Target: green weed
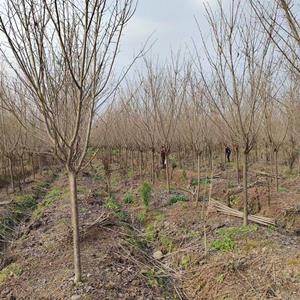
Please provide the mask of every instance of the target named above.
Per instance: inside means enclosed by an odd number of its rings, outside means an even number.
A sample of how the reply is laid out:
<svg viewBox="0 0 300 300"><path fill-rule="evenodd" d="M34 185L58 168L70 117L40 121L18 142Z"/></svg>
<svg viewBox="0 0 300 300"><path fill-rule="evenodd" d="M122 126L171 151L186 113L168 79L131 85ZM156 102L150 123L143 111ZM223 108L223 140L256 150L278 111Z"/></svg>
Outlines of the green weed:
<svg viewBox="0 0 300 300"><path fill-rule="evenodd" d="M214 250L227 252L228 251L232 251L235 247L235 241L228 237L226 237L222 239L218 239L212 242L210 246L210 249Z"/></svg>
<svg viewBox="0 0 300 300"><path fill-rule="evenodd" d="M152 188L150 183L145 181L142 186L140 190L140 194L141 194L142 201L145 207L148 208L150 203L151 195Z"/></svg>
<svg viewBox="0 0 300 300"><path fill-rule="evenodd" d="M125 213L122 209L121 203L120 205L115 199L111 197L106 201L105 206L106 208L112 210L119 220L121 220L121 221L125 219Z"/></svg>
<svg viewBox="0 0 300 300"><path fill-rule="evenodd" d="M188 269L191 263L191 256L189 255L185 255L183 256L182 256L180 261L180 265L184 270Z"/></svg>
<svg viewBox="0 0 300 300"><path fill-rule="evenodd" d="M169 202L170 205L174 204L178 202L182 202L187 201L187 197L184 195L175 195L170 197L168 202Z"/></svg>
<svg viewBox="0 0 300 300"><path fill-rule="evenodd" d="M257 231L258 228L257 225L251 225L245 225L238 227L234 227L222 228L217 231L217 233L221 238L216 240L211 243L210 248L213 250L227 251L231 251L235 248L236 244L235 239L239 237L243 236L249 233Z"/></svg>
<svg viewBox="0 0 300 300"><path fill-rule="evenodd" d="M2 270L0 272L0 287L3 283L4 284L8 277L16 277L20 276L23 272L23 270L21 266L19 264L15 263L12 263L6 267Z"/></svg>
<svg viewBox="0 0 300 300"><path fill-rule="evenodd" d="M123 200L125 202L123 203L130 204L134 203L134 196L130 193L126 193Z"/></svg>

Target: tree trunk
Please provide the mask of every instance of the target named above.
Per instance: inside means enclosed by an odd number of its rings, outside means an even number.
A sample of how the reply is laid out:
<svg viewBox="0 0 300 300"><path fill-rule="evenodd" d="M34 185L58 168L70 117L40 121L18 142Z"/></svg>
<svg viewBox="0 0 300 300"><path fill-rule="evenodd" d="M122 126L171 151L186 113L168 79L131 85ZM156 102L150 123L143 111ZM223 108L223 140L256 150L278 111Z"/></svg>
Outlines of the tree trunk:
<svg viewBox="0 0 300 300"><path fill-rule="evenodd" d="M125 169L127 172L128 160L128 150L126 146L125 151Z"/></svg>
<svg viewBox="0 0 300 300"><path fill-rule="evenodd" d="M41 157L42 156L38 155L38 164L39 174L42 175L42 164Z"/></svg>
<svg viewBox="0 0 300 300"><path fill-rule="evenodd" d="M32 173L33 179L35 179L35 170L34 161L33 154L31 154L30 157L31 161Z"/></svg>
<svg viewBox="0 0 300 300"><path fill-rule="evenodd" d="M170 155L166 154L166 159L165 157L166 163L166 174L167 190L169 194L170 192L170 185L169 170L169 156Z"/></svg>
<svg viewBox="0 0 300 300"><path fill-rule="evenodd" d="M139 173L140 177L142 177L143 165L143 152L141 151L139 151L140 156L140 160L139 158L140 162Z"/></svg>
<svg viewBox="0 0 300 300"><path fill-rule="evenodd" d="M279 190L278 175L278 151L276 150L274 154L275 154L275 180L276 192L280 191Z"/></svg>
<svg viewBox="0 0 300 300"><path fill-rule="evenodd" d="M155 181L155 153L153 148L152 150L152 171L151 169L152 173L152 177L151 175L152 179L152 183L156 182Z"/></svg>
<svg viewBox="0 0 300 300"><path fill-rule="evenodd" d="M244 212L243 221L244 225L247 225L248 223L248 152L246 151L244 151L243 172L243 180L244 198Z"/></svg>
<svg viewBox="0 0 300 300"><path fill-rule="evenodd" d="M267 183L267 188L268 196L267 194L268 198L268 206L270 209L271 203L271 190L270 185L271 187L270 178L271 177L267 177L266 179Z"/></svg>
<svg viewBox="0 0 300 300"><path fill-rule="evenodd" d="M237 181L239 185L240 182L240 173L239 168L240 170L239 161L239 150L237 147L236 152L236 167Z"/></svg>
<svg viewBox="0 0 300 300"><path fill-rule="evenodd" d="M9 169L10 179L11 183L12 191L15 192L14 175L13 172L13 165L12 160L9 156Z"/></svg>
<svg viewBox="0 0 300 300"><path fill-rule="evenodd" d="M24 185L26 182L26 176L25 172L24 159L22 155L21 158L21 163L22 177L22 181Z"/></svg>
<svg viewBox="0 0 300 300"><path fill-rule="evenodd" d="M196 199L197 205L200 199L200 154L201 153L197 152L197 197Z"/></svg>
<svg viewBox="0 0 300 300"><path fill-rule="evenodd" d="M80 253L79 232L79 225L78 208L77 193L77 189L76 174L70 170L68 174L69 178L70 191L71 209L71 214L73 235L73 239L74 271L75 275L74 280L75 284L81 281L81 264Z"/></svg>
<svg viewBox="0 0 300 300"><path fill-rule="evenodd" d="M131 164L132 170L134 173L134 152L135 151L131 150Z"/></svg>
<svg viewBox="0 0 300 300"><path fill-rule="evenodd" d="M7 179L7 167L5 163L4 168L4 176L6 182ZM9 192L9 188L8 183L7 185L5 181L5 188L7 196Z"/></svg>

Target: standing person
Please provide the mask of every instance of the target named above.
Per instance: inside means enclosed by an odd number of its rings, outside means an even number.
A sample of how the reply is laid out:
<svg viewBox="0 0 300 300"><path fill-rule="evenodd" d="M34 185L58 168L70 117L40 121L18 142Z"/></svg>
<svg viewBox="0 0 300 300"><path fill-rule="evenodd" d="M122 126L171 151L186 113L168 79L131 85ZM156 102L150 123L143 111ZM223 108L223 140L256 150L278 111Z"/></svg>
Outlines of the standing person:
<svg viewBox="0 0 300 300"><path fill-rule="evenodd" d="M161 158L161 165L162 169L165 169L166 167L166 151L165 146L162 146L160 154Z"/></svg>
<svg viewBox="0 0 300 300"><path fill-rule="evenodd" d="M226 146L225 151L226 157L228 162L230 162L231 150L229 146Z"/></svg>

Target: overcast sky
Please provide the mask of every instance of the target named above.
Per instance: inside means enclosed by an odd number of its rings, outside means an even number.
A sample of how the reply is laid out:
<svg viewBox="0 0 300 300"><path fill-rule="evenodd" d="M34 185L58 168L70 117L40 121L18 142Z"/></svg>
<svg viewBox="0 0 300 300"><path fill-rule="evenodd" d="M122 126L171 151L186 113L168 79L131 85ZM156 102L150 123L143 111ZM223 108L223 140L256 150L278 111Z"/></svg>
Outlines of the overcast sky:
<svg viewBox="0 0 300 300"><path fill-rule="evenodd" d="M188 47L192 48L192 39L200 40L200 38L195 19L196 17L205 33L209 30L204 16L205 12L204 7L203 0L139 0L138 8L135 15L128 25L124 34L121 51L118 64L122 65L127 64L138 51L146 40L152 33L151 41L155 43L151 52L152 56L159 56L162 61L170 56L171 49L176 52L179 48L184 50ZM216 6L217 0L207 0L204 2L209 4L213 9Z"/></svg>

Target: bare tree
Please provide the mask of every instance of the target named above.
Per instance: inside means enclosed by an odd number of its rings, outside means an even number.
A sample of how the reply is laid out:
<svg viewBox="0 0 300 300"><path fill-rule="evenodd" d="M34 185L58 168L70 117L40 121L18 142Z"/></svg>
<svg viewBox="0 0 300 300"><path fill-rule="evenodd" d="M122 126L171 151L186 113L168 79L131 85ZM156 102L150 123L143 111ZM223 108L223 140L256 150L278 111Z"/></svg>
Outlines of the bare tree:
<svg viewBox="0 0 300 300"><path fill-rule="evenodd" d="M71 199L74 254L75 282L81 281L77 188L76 178L84 160L89 140L95 112L103 105L111 91L110 81L120 44L121 36L126 25L131 18L136 8L136 0L87 1L79 2L67 1L6 0L6 11L0 18L0 28L14 59L8 53L6 57L10 68L14 70L19 79L26 88L28 96L26 103L28 107L34 107L38 112L42 122L44 130L47 134L55 156L63 163L68 172ZM2 48L3 54L6 49Z"/></svg>
<svg viewBox="0 0 300 300"><path fill-rule="evenodd" d="M270 1L254 0L250 0L251 5L263 28L269 35L273 42L289 64L296 72L300 73L300 29L299 16L300 8L296 1L292 0L275 0Z"/></svg>
<svg viewBox="0 0 300 300"><path fill-rule="evenodd" d="M199 70L206 89L205 97L209 103L209 114L214 113L220 115L220 121L219 126L223 127L224 134L234 137L243 153L243 175L244 197L244 224L248 223L248 159L249 153L256 143L256 138L262 122L260 110L262 105L262 101L259 93L262 86L264 71L268 67L268 51L270 44L269 37L264 33L259 34L257 21L246 15L241 5L242 1L231 0L228 11L219 0L219 9L214 13L208 6L206 9L208 21L211 29L212 41L212 46L209 48L207 41L202 37L207 60L212 75L208 75L205 70L198 51Z"/></svg>

